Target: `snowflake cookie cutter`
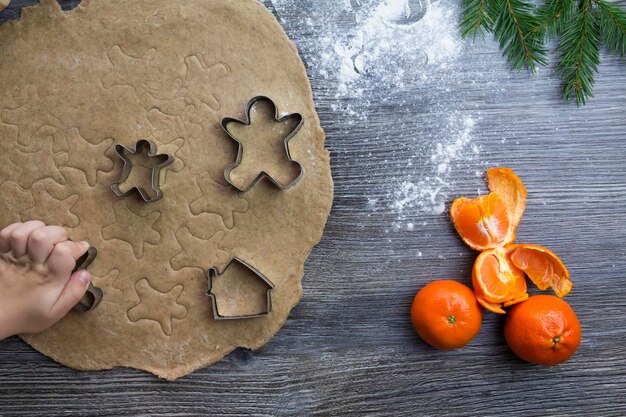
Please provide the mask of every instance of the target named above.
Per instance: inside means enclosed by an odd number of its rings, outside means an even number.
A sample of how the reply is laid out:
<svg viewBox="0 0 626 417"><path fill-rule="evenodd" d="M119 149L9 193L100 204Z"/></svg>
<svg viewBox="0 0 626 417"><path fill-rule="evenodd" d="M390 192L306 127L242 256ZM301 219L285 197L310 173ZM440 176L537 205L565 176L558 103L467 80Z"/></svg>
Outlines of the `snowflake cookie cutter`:
<svg viewBox="0 0 626 417"><path fill-rule="evenodd" d="M160 170L173 163L174 159L172 155L168 154L157 154L157 147L153 142L146 139L140 139L132 150L122 145L118 144L114 147L116 152L123 162L123 168L118 181L112 183L111 188L118 197L125 197L136 191L146 203L148 203L160 200L163 196L160 186ZM159 162L151 167L151 188L156 193L154 197L150 197L142 187L134 186L124 192L120 190L119 185L125 182L129 177L133 167L132 161L128 158L127 153L135 155L143 152L147 148L147 156L152 157L159 158Z"/></svg>
<svg viewBox="0 0 626 417"><path fill-rule="evenodd" d="M294 160L291 155L289 147L290 140L294 138L303 126L304 122L303 116L299 113L293 113L280 117L280 113L278 107L273 100L265 96L256 96L247 103L245 112L246 116L245 120L228 117L223 118L221 122L222 128L230 138L238 144L238 149L236 161L225 168L224 175L227 182L241 192L249 192L257 183L266 178L281 190L285 191L295 186L301 180L304 175L304 169L301 164ZM248 187L243 188L234 183L231 179L231 172L241 164L243 156L244 147L240 140L235 137L230 131L228 127L232 124L237 124L251 126L251 111L256 103L265 101L275 108L274 123L282 123L291 118L298 118L298 123L292 132L284 138L284 144L285 151L289 161L297 165L299 170L299 175L293 180L287 184L281 183L265 171L258 174L251 182Z"/></svg>
<svg viewBox="0 0 626 417"><path fill-rule="evenodd" d="M79 302L73 308L74 311L85 313L95 309L101 301L103 297L103 292L101 289L94 286L90 283L85 294ZM90 247L80 258L76 260L76 265L72 272L73 273L79 270L86 270L95 259L97 255L97 249L94 247Z"/></svg>
<svg viewBox="0 0 626 417"><path fill-rule="evenodd" d="M234 258L221 270L216 267L209 269L207 274L208 280L208 290L207 295L211 300L213 315L216 320L236 320L258 318L268 316L272 309L271 294L274 287L273 283L263 274L260 271L239 258ZM238 264L244 267L263 282L267 285L266 294L266 311L258 314L226 316L220 314L218 307L218 300L216 296L212 291L213 287L213 281L223 275L233 264Z"/></svg>

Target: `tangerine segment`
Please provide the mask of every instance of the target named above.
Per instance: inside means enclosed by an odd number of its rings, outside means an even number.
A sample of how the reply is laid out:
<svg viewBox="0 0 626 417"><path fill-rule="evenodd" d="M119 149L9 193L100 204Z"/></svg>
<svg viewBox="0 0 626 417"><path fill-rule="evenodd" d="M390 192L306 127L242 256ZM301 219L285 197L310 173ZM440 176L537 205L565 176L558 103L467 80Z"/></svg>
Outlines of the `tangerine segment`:
<svg viewBox="0 0 626 417"><path fill-rule="evenodd" d="M477 299L481 305L490 311L501 314L506 314L502 307L507 307L525 300L528 298L526 283L523 271L522 271L510 263L507 258L507 250L503 248L498 248L482 252L475 262L472 275L472 281Z"/></svg>
<svg viewBox="0 0 626 417"><path fill-rule="evenodd" d="M569 272L558 256L549 250L540 246L528 244L520 244L508 246L508 256L511 263L524 272L540 290L545 291L548 287L552 288L557 296L561 298L567 295L571 290L573 285L571 281Z"/></svg>
<svg viewBox="0 0 626 417"><path fill-rule="evenodd" d="M521 220L526 207L527 191L523 183L517 175L509 168L490 168L486 174L489 190L497 195L502 199L509 211L511 232L514 240L515 232Z"/></svg>
<svg viewBox="0 0 626 417"><path fill-rule="evenodd" d="M512 242L514 238L510 237L510 222L508 210L503 200L497 194L492 193L472 200L465 198L459 198L454 201L450 211L453 222L457 231L466 244L476 250L482 251L493 248L503 246Z"/></svg>

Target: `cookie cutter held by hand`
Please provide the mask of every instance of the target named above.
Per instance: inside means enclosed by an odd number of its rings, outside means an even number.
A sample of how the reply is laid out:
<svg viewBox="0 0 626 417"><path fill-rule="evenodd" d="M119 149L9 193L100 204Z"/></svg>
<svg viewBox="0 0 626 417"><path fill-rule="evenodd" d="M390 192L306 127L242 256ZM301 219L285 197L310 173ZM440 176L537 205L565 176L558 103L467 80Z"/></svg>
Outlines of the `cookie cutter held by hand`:
<svg viewBox="0 0 626 417"><path fill-rule="evenodd" d="M226 167L224 174L226 181L238 190L245 193L249 191L259 182L265 178L282 190L288 190L297 184L304 175L304 169L301 164L294 160L291 155L289 147L290 140L297 135L304 123L304 117L299 113L293 113L280 117L280 113L277 106L273 100L265 96L256 96L249 101L246 106L246 120L241 120L229 117L223 118L221 124L222 128L230 138L238 144L238 149L236 161ZM293 131L284 138L284 146L286 154L290 162L296 164L300 170L299 174L296 178L286 185L281 183L265 171L263 171L253 179L248 187L242 188L235 184L231 179L231 172L241 164L243 156L243 144L229 130L228 126L234 123L247 126L252 126L251 111L255 104L265 101L275 108L274 123L282 123L291 118L295 118L299 120Z"/></svg>
<svg viewBox="0 0 626 417"><path fill-rule="evenodd" d="M211 300L214 318L217 320L234 320L258 318L268 316L272 309L271 294L274 287L273 283L263 274L258 270L239 258L234 258L221 270L215 267L208 270L208 290L207 294ZM215 294L212 293L213 284L213 280L221 276L235 263L242 266L251 272L260 279L267 285L266 296L266 302L267 308L265 312L257 314L246 315L226 316L220 314L218 308L218 301Z"/></svg>
<svg viewBox="0 0 626 417"><path fill-rule="evenodd" d="M118 197L124 197L129 195L136 191L140 194L141 198L147 203L153 202L161 199L163 194L160 188L160 170L173 162L173 157L169 154L157 154L157 150L156 146L153 142L146 139L141 139L136 144L133 150L117 143L115 147L115 152L119 155L123 162L123 166L120 179L112 184L111 188ZM127 153L134 154L141 153L145 147L148 147L147 155L150 157L161 157L162 161L151 167L151 187L156 194L153 198L149 196L142 187L134 186L123 193L118 186L123 183L129 178L133 165L132 161L128 158Z"/></svg>
<svg viewBox="0 0 626 417"><path fill-rule="evenodd" d="M101 301L103 297L103 293L101 289L94 286L90 283L85 294L76 306L73 307L73 310L79 312L84 313L95 309ZM76 265L72 272L73 273L79 270L86 270L96 257L97 255L97 249L94 247L90 247L80 258L76 260Z"/></svg>

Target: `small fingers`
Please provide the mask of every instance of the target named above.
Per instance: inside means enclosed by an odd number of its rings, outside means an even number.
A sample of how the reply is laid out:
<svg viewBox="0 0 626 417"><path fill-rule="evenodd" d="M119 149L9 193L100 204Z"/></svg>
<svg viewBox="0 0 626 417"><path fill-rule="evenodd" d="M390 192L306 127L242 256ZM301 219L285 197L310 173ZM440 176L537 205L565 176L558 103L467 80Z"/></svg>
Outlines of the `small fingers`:
<svg viewBox="0 0 626 417"><path fill-rule="evenodd" d="M28 247L28 243L31 233L40 228L45 227L44 223L40 221L30 221L22 224L14 229L11 234L10 241L10 249L12 253L15 258L20 258L25 255L26 255Z"/></svg>
<svg viewBox="0 0 626 417"><path fill-rule="evenodd" d="M14 230L18 227L24 223L14 223L8 226L7 226L0 231L0 252L5 253L10 252L11 248L10 244L11 236Z"/></svg>
<svg viewBox="0 0 626 417"><path fill-rule="evenodd" d="M59 320L69 312L81 299L85 294L91 279L91 274L85 270L80 270L71 275L58 299L50 311L50 314L55 322Z"/></svg>
<svg viewBox="0 0 626 417"><path fill-rule="evenodd" d="M34 230L30 235L28 243L28 253L32 262L36 264L44 264L50 255L55 245L68 239L67 231L63 228L58 226L46 226Z"/></svg>
<svg viewBox="0 0 626 417"><path fill-rule="evenodd" d="M89 244L86 242L75 242L67 240L56 244L53 249L45 264L53 275L59 278L67 279L76 265L76 260L82 256L89 248Z"/></svg>

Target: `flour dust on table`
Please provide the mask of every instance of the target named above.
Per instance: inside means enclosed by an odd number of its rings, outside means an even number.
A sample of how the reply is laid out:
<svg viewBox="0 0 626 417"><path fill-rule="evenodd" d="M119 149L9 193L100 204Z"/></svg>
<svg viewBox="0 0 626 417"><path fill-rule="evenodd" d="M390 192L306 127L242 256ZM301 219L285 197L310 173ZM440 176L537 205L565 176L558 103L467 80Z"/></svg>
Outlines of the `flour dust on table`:
<svg viewBox="0 0 626 417"><path fill-rule="evenodd" d="M331 114L342 114L346 119L333 134L340 136L344 133L362 127L364 131L361 149L353 148L344 152L361 152L359 160L378 165L402 158L405 162L394 177L377 178L375 172L365 181L384 181L386 193L370 196L363 203L369 212L389 216L389 231L410 230L415 227L416 216L435 216L443 213L453 185L452 178L460 169L481 175L485 163L481 161L480 145L475 142L473 134L482 119L480 111L465 109L459 100L442 99L455 89L460 89L461 78L460 65L472 52L471 45L461 40L459 29L460 7L457 1L401 0L346 0L333 3L335 7L316 7L316 2L308 1L298 2L297 6L287 0L272 0L279 17L295 15L291 8L298 7L298 12L307 18L302 22L280 21L292 37L308 40L299 44L311 77L324 85L324 90L316 93L332 103ZM381 119L381 107L392 106L403 112L413 112L415 122L410 126L389 126L393 121ZM341 161L343 150L339 143L334 150ZM376 150L385 149L386 156L376 156ZM346 30L346 20L352 20L351 30Z"/></svg>

